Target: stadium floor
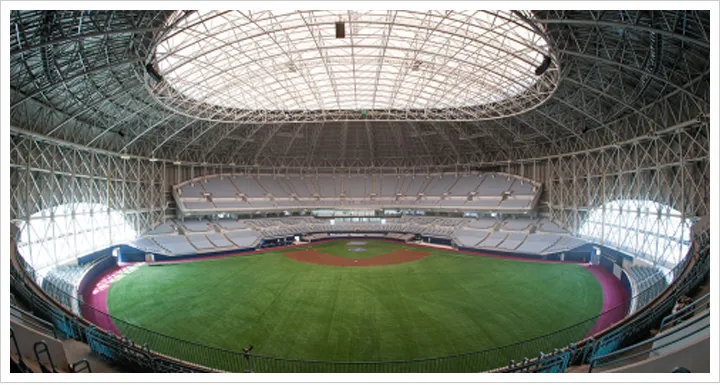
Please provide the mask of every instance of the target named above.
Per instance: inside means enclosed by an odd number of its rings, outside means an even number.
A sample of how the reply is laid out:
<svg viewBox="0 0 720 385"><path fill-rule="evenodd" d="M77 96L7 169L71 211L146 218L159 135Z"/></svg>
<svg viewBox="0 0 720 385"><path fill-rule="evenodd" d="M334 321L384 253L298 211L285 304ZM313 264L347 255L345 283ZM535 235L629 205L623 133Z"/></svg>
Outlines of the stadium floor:
<svg viewBox="0 0 720 385"><path fill-rule="evenodd" d="M128 269L135 269L138 265L113 268L98 278L94 284L89 285L84 295L85 301L94 308L107 313L107 293L113 280L128 275ZM609 273L598 266L580 265L588 270L598 283L602 291L602 311L611 309L626 300L622 288L617 280ZM600 317L594 326L587 331L587 335L593 334L597 331L601 330L622 318L625 312L615 311ZM87 308L82 310L85 317L95 321L98 326L117 334L121 332L108 317L93 316ZM304 247L302 245L288 248L292 250L276 249L265 250L258 252L252 252L247 254L270 253L289 253L296 249ZM558 262L518 259L531 264L550 264ZM401 358L397 356L389 355L385 357L361 357L365 359L374 359L383 360ZM529 338L527 333L513 333L508 334L515 335L516 341L522 338ZM326 357L308 357L309 359L343 360L340 358ZM353 360L362 358L341 354L342 358ZM233 349L238 349L238 347L225 345L224 348ZM440 252L448 253L447 249L434 249ZM479 253L468 253L450 252L456 254L481 254ZM152 326L135 321L145 327L152 328ZM593 315L601 311L599 306L593 313ZM178 337L191 339L190 336L184 336L178 335ZM378 256L369 256L366 260L370 260ZM492 256L493 259L506 259L501 257ZM498 345L509 341L497 341ZM452 352L448 351L446 353L462 353L463 351ZM169 334L167 330L157 330ZM306 358L301 355L293 358ZM429 251L435 248L424 248ZM126 328L120 325L120 329ZM405 357L409 358L420 358L418 357ZM547 332L554 330L543 330ZM431 353L426 353L428 357Z"/></svg>

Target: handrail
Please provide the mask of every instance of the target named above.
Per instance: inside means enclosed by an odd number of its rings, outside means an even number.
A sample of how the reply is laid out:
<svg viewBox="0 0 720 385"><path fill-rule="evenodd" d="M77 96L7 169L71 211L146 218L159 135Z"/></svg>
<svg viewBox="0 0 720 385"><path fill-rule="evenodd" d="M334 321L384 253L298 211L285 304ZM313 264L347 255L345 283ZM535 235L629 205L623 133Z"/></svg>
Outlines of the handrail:
<svg viewBox="0 0 720 385"><path fill-rule="evenodd" d="M589 339L595 339L606 334L612 330L620 327L628 323L633 319L638 317L646 311L651 310L675 291L680 281L690 273L694 267L697 261L691 254L694 250L691 248L685 258L679 262L677 266L662 276L663 280L668 275L674 273L676 269L680 270L679 274L673 274L673 279L671 283L666 286L659 294L650 301L643 305L633 313L619 321L612 327L599 332L595 336L589 337L577 343L578 346L583 346ZM645 292L643 292L637 294L634 298L637 298Z"/></svg>
<svg viewBox="0 0 720 385"><path fill-rule="evenodd" d="M57 373L53 360L46 342L41 340L34 343L33 345L33 349L37 362L40 366L43 372ZM46 353L50 368L46 368L40 358L40 354Z"/></svg>
<svg viewBox="0 0 720 385"><path fill-rule="evenodd" d="M709 297L710 297L709 291L708 293L682 308L676 312L664 317L659 328L659 332L662 332L664 330L665 326L672 327L679 323L680 323L684 320L678 318L683 317L688 313L692 312L693 314L699 310L703 310L710 307ZM700 302L707 300L705 299L709 300L701 305Z"/></svg>
<svg viewBox="0 0 720 385"><path fill-rule="evenodd" d="M683 367L676 367L670 372L673 373L690 373L690 372L687 368Z"/></svg>
<svg viewBox="0 0 720 385"><path fill-rule="evenodd" d="M92 373L91 366L90 368L90 364L86 359L82 359L70 365L73 372L78 373L84 371L88 371L86 372Z"/></svg>
<svg viewBox="0 0 720 385"><path fill-rule="evenodd" d="M42 332L51 332L45 334L52 334L53 337L57 339L57 330L53 324L42 319L36 316L21 309L14 305L11 305L11 318L16 318L20 323L32 325L37 327ZM20 317L13 313L13 311L17 311L23 315L32 318L30 319Z"/></svg>
<svg viewBox="0 0 720 385"><path fill-rule="evenodd" d="M29 367L25 363L21 352L19 348L19 345L15 336L14 331L11 326L10 330L11 348L14 347L17 354L17 364L20 370L25 373L32 372ZM11 352L12 355L12 349Z"/></svg>
<svg viewBox="0 0 720 385"><path fill-rule="evenodd" d="M589 373L598 366L597 362L606 358L623 354L636 348L663 339L680 331L684 330L693 325L709 317L709 313L695 319L681 328L675 330L667 334L659 334L654 337L629 346L609 353L604 355L593 358L590 362ZM636 353L603 363L601 366L608 366L616 363L625 361L638 356L663 348L690 337L709 328L711 326L708 324L688 334L679 337L669 342L667 342L659 346L644 350Z"/></svg>

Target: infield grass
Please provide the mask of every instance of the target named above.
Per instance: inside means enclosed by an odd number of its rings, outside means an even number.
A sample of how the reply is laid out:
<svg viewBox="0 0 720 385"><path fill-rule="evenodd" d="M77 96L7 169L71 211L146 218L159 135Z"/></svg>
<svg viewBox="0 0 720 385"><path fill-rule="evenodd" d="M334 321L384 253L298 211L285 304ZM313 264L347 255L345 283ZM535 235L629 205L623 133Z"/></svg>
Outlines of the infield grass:
<svg viewBox="0 0 720 385"><path fill-rule="evenodd" d="M377 240L359 240L355 241L343 240L336 240L309 245L304 248L311 249L321 253L349 259L357 259L370 258L386 254L403 249L416 249L425 251L429 250L426 248L399 243ZM349 244L349 242L365 242L366 244L362 245L354 244ZM359 249L364 249L361 251L356 251Z"/></svg>
<svg viewBox="0 0 720 385"><path fill-rule="evenodd" d="M111 285L107 298L109 312L114 317L159 333L185 340L236 351L250 344L254 345L253 354L305 360L360 361L404 360L450 355L497 347L536 337L573 325L597 315L601 309L603 297L600 285L587 270L577 265L539 263L484 257L423 248L432 253L424 259L397 265L362 267L338 267L309 264L283 257L283 250L163 266L142 266ZM220 355L209 357L199 349L182 348L180 342L154 337L149 333L121 322L114 322L119 330L138 344L147 343L151 349L205 365L234 370ZM534 357L541 350L547 352L583 338L595 322L586 322L554 336L513 348L490 367L505 365L508 359L520 360L519 355ZM336 253L335 248L366 247L329 244L317 244L319 252ZM372 241L372 250L384 248L381 241ZM404 246L387 242L387 250Z"/></svg>

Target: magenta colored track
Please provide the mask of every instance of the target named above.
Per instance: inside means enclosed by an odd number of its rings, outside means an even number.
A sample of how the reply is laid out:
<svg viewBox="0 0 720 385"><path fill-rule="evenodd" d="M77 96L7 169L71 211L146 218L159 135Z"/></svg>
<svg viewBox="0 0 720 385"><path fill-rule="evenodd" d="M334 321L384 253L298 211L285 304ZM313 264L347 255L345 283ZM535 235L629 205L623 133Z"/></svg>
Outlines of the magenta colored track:
<svg viewBox="0 0 720 385"><path fill-rule="evenodd" d="M623 319L627 313L628 307L628 296L621 284L619 279L602 267L598 265L584 265L595 277L601 285L603 296L603 303L600 317L596 321L595 325L588 333L585 337L590 337L607 328L613 324Z"/></svg>
<svg viewBox="0 0 720 385"><path fill-rule="evenodd" d="M120 336L122 336L108 315L107 302L107 293L112 282L122 273L126 266L114 266L98 276L94 281L87 285L86 289L82 294L85 305L81 305L81 312L84 318L91 322L100 328Z"/></svg>

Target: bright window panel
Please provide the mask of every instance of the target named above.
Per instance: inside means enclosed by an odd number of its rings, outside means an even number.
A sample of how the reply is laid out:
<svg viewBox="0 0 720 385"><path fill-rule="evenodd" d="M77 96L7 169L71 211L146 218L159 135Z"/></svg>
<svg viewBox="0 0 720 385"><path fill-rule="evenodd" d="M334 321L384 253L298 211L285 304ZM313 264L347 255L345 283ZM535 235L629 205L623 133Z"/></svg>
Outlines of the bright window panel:
<svg viewBox="0 0 720 385"><path fill-rule="evenodd" d="M671 268L684 258L689 250L692 222L688 219L683 219L680 212L669 207L649 200L617 200L606 204L604 209L600 207L595 209L590 212L586 221L579 230L579 235L595 241L602 241L606 244L623 250L661 266Z"/></svg>
<svg viewBox="0 0 720 385"><path fill-rule="evenodd" d="M18 245L18 250L26 261L37 270L108 247L118 243L135 239L137 234L132 225L126 221L125 217L122 213L108 209L105 205L97 204L80 203L61 205L34 214L22 225Z"/></svg>

